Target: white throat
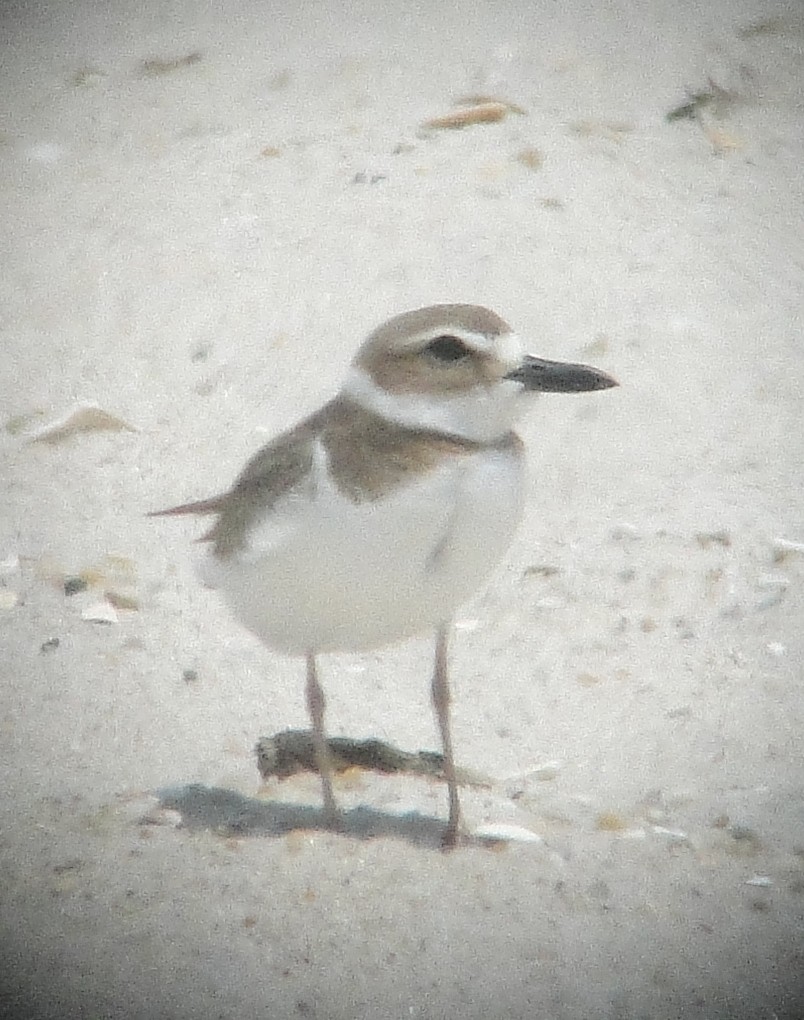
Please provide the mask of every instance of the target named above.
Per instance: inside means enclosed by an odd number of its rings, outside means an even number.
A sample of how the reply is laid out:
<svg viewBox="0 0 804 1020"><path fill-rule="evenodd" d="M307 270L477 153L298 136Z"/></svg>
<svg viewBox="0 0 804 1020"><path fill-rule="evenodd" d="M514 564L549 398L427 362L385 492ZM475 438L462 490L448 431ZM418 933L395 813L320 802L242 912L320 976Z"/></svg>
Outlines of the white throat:
<svg viewBox="0 0 804 1020"><path fill-rule="evenodd" d="M360 367L352 366L340 393L391 422L410 428L437 432L464 438L473 442L484 443L494 442L509 432L520 415L522 388L519 383L504 379L489 388L479 387L453 394L442 394L407 392L391 392L380 386Z"/></svg>

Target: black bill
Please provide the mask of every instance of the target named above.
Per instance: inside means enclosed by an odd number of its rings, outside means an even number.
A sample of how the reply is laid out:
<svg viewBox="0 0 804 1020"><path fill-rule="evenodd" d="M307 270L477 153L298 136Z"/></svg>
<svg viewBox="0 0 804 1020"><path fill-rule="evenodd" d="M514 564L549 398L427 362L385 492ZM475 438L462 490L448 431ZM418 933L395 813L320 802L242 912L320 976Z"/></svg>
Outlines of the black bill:
<svg viewBox="0 0 804 1020"><path fill-rule="evenodd" d="M526 355L521 365L505 377L523 384L525 390L564 393L589 392L618 386L617 381L605 372L587 365L557 362Z"/></svg>

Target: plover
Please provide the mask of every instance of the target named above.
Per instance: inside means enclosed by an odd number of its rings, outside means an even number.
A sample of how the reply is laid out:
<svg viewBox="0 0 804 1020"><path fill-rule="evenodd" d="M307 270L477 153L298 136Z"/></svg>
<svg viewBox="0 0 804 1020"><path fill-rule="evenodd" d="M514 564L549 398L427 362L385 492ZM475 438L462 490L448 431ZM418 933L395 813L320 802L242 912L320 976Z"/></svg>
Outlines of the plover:
<svg viewBox="0 0 804 1020"><path fill-rule="evenodd" d="M447 650L450 625L455 612L481 585L507 549L519 520L523 495L523 444L512 427L535 392L573 393L606 389L618 384L607 373L585 365L555 362L524 354L519 337L498 315L480 306L444 303L397 315L373 331L359 348L340 392L319 410L263 447L250 459L228 493L161 511L155 515L214 514L218 518L202 540L207 543L205 578L221 590L235 617L274 651L306 658L306 697L321 780L325 821L336 828L338 820L324 725L325 700L316 662L321 653L369 650L427 632L436 635L431 693L442 741L450 809L443 845L455 846L462 827L450 726Z"/></svg>

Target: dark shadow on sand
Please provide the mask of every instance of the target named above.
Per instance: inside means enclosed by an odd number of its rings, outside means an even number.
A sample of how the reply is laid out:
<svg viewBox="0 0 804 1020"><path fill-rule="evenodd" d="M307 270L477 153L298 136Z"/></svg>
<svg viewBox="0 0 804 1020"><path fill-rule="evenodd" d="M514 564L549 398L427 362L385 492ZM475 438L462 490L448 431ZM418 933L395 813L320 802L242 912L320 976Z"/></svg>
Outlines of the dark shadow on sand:
<svg viewBox="0 0 804 1020"><path fill-rule="evenodd" d="M180 812L183 826L191 831L208 830L229 837L282 837L295 830L332 831L326 824L321 809L311 806L271 802L246 797L234 791L200 784L157 790L161 807ZM444 820L413 812L398 816L385 813L363 806L341 813L338 834L360 840L388 838L404 841L418 848L441 850L445 826ZM461 846L489 847L498 841L466 836L461 840Z"/></svg>

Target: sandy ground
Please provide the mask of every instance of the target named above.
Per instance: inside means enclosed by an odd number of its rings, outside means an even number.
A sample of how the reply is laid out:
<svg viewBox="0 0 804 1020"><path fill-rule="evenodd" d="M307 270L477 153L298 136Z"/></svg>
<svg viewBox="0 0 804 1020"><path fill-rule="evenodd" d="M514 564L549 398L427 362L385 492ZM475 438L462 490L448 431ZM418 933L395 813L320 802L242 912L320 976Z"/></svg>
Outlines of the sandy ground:
<svg viewBox="0 0 804 1020"><path fill-rule="evenodd" d="M801 681L804 656L803 318L804 296L804 16L798 3L493 3L479 9L448 4L87 2L2 5L3 314L0 367L0 751L2 775L0 1016L17 1018L488 1017L793 1019L804 1016L804 778ZM252 749L258 736L306 724L301 663L270 654L240 628L191 572L193 523L145 519L145 511L221 490L256 447L332 394L364 332L393 313L435 301L483 302L517 326L534 354L594 362L621 379L620 390L577 399L544 397L522 427L532 466L526 519L503 567L459 620L453 655L455 736L460 762L491 780L463 797L470 826L515 826L524 840L438 852L446 792L435 780L346 776L338 792L349 812L344 834L323 832L314 776L261 785ZM426 639L367 656L324 659L332 734L382 738L407 749L438 747L428 700L429 643ZM458 132L420 129L464 96L486 96L523 109ZM53 434L53 427L84 405L101 407L87 430Z"/></svg>

